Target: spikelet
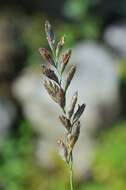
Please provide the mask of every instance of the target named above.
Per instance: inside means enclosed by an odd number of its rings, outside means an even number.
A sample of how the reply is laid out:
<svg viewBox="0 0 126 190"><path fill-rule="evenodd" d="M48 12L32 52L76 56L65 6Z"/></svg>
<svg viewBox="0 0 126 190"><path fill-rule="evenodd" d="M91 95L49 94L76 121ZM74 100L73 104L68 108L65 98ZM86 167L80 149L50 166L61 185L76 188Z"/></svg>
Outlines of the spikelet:
<svg viewBox="0 0 126 190"><path fill-rule="evenodd" d="M73 123L75 123L81 116L84 111L84 110L86 106L85 104L80 105L82 106L78 105L78 108L73 117Z"/></svg>
<svg viewBox="0 0 126 190"><path fill-rule="evenodd" d="M61 74L62 74L70 59L72 51L70 50L67 51L67 52L62 55L61 60Z"/></svg>
<svg viewBox="0 0 126 190"><path fill-rule="evenodd" d="M50 53L47 49L43 48L39 48L39 50L38 50L43 59L49 63L53 65L55 65L52 57Z"/></svg>
<svg viewBox="0 0 126 190"><path fill-rule="evenodd" d="M64 140L58 140L57 145L58 143L59 153L62 159L66 162L67 162L68 153L67 148L64 142L62 141Z"/></svg>
<svg viewBox="0 0 126 190"><path fill-rule="evenodd" d="M65 84L65 89L64 87L65 91L64 89L65 93L70 84L72 80L76 70L76 66L72 66L69 71L67 76Z"/></svg>
<svg viewBox="0 0 126 190"><path fill-rule="evenodd" d="M77 142L80 132L80 122L78 121L73 127L73 129L71 133L69 135L68 133L67 139L68 143L67 147L68 145L68 151L70 155L70 151L71 153L73 149L76 142Z"/></svg>
<svg viewBox="0 0 126 190"><path fill-rule="evenodd" d="M62 108L66 107L65 106L65 94L63 89L61 88L60 87L56 95L57 101L57 102L61 107Z"/></svg>
<svg viewBox="0 0 126 190"><path fill-rule="evenodd" d="M57 76L53 70L49 68L48 68L44 65L42 65L42 73L47 77L52 80L54 80L58 85L59 83L59 81Z"/></svg>
<svg viewBox="0 0 126 190"><path fill-rule="evenodd" d="M77 102L78 96L78 92L76 91L73 96L69 107L68 110L68 117L71 118L74 112L75 107Z"/></svg>
<svg viewBox="0 0 126 190"><path fill-rule="evenodd" d="M60 40L57 44L56 51L56 57L58 58L61 51L65 42L65 36L62 36Z"/></svg>
<svg viewBox="0 0 126 190"><path fill-rule="evenodd" d="M68 132L70 131L72 126L71 127L71 123L69 119L63 115L61 116L59 116L59 118L61 122Z"/></svg>
<svg viewBox="0 0 126 190"><path fill-rule="evenodd" d="M55 36L53 32L51 24L50 25L49 21L46 21L45 24L45 31L48 42L51 49L53 49L53 46L55 42Z"/></svg>
<svg viewBox="0 0 126 190"><path fill-rule="evenodd" d="M55 102L59 104L63 109L65 105L65 95L63 89L62 89L55 83L49 80L44 80L44 85L48 93Z"/></svg>

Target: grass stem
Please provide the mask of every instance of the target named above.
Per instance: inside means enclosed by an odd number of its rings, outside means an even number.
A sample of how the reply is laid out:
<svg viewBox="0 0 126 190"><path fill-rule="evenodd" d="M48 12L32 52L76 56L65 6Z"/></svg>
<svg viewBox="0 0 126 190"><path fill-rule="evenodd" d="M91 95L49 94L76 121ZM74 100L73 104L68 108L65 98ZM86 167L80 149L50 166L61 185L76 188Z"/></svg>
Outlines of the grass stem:
<svg viewBox="0 0 126 190"><path fill-rule="evenodd" d="M70 171L70 190L74 190L74 188L73 185L74 187L73 182L73 157L71 152L70 157L69 165Z"/></svg>

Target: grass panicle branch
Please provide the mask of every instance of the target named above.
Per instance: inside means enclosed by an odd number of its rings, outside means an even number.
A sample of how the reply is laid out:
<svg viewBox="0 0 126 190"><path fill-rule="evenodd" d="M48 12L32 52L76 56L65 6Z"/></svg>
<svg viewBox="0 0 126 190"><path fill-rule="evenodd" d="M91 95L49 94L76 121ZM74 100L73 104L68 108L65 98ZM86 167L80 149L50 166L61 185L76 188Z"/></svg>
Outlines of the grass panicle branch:
<svg viewBox="0 0 126 190"><path fill-rule="evenodd" d="M58 142L59 153L62 159L65 161L69 168L70 172L70 186L71 190L74 190L73 183L73 149L78 139L80 132L80 118L85 109L85 104L79 105L78 103L78 107L76 110L76 106L78 99L78 92L75 92L73 96L69 105L68 109L66 111L66 96L68 88L70 85L76 71L76 66L74 65L71 66L67 74L66 78L64 77L64 73L69 62L71 55L72 51L70 50L69 50L62 54L62 50L65 42L65 36L62 36L58 43L56 42L54 33L51 25L48 20L45 23L45 30L46 36L50 49L50 50L44 49L46 48L39 48L39 52L42 57L42 58L47 62L42 64L42 72L44 76L45 77L43 81L45 88L47 91L49 95L61 108L63 113L59 117L60 120L62 124L66 131L66 135L65 139L68 139L64 142L61 138Z"/></svg>

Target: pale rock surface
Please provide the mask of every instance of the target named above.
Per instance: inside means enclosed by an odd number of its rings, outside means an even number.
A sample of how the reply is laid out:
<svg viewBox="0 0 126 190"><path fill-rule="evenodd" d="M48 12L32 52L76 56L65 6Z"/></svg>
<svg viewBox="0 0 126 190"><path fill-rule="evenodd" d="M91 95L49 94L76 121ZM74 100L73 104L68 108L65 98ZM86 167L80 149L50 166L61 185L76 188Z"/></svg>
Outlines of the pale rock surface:
<svg viewBox="0 0 126 190"><path fill-rule="evenodd" d="M106 43L118 53L118 55L124 57L122 58L126 58L126 36L125 38L126 34L126 24L122 24L124 25L112 25L107 28L104 34L104 38Z"/></svg>

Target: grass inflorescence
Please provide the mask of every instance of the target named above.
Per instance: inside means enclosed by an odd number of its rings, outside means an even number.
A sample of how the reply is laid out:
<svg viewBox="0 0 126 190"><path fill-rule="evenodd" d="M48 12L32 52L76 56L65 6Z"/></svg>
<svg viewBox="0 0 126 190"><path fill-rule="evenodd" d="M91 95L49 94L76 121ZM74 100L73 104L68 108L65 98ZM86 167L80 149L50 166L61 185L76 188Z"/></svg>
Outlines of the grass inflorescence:
<svg viewBox="0 0 126 190"><path fill-rule="evenodd" d="M72 95L71 101L67 109L66 108L66 97L67 91L75 74L76 70L76 66L72 65L68 71L66 76L65 78L64 73L69 62L71 55L72 51L70 50L63 52L63 48L65 41L65 35L61 37L61 38L57 43L56 41L54 32L53 32L51 24L47 21L45 23L45 29L46 37L50 48L50 52L48 49L44 48L39 48L39 52L45 61L46 62L42 64L43 82L43 83L50 97L61 107L62 111L62 115L59 116L59 118L66 131L66 134L65 141L61 139L58 140L59 153L61 157L66 163L69 167L70 173L70 184L71 190L73 190L73 150L74 146L78 139L80 132L80 118L85 108L85 104L79 105L79 103L77 108L78 93L77 91Z"/></svg>

